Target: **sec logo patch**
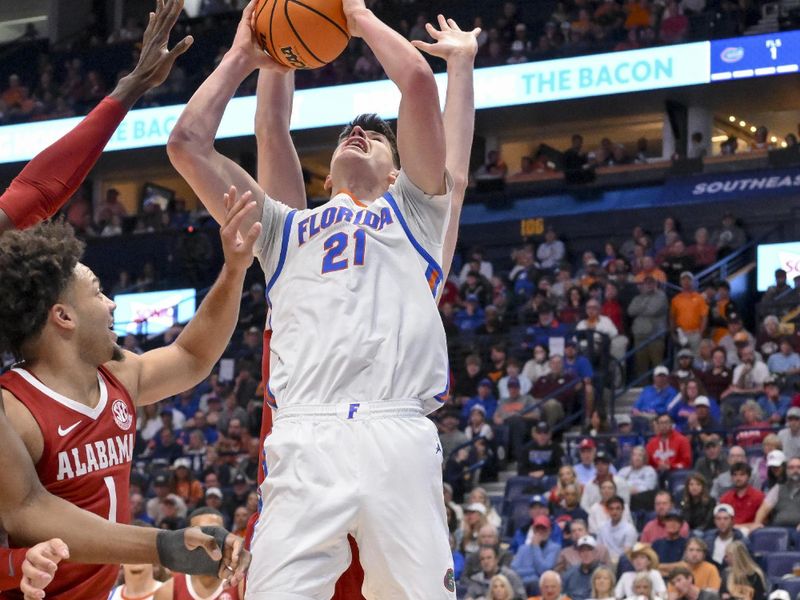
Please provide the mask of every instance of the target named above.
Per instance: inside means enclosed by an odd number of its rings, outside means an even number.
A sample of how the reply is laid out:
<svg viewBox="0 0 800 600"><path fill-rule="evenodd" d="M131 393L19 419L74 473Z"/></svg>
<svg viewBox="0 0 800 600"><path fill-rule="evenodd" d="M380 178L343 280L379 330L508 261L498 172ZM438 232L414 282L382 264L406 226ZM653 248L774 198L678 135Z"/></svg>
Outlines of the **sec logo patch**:
<svg viewBox="0 0 800 600"><path fill-rule="evenodd" d="M127 431L131 427L133 419L131 414L128 409L127 405L122 399L116 399L112 405L112 413L115 423L123 430Z"/></svg>

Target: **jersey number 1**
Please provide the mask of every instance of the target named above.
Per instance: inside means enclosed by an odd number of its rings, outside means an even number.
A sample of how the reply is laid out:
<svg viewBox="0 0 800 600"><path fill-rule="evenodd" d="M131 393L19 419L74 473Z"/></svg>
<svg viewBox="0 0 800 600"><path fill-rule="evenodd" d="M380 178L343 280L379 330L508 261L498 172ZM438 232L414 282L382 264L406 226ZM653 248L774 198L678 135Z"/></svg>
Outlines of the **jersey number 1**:
<svg viewBox="0 0 800 600"><path fill-rule="evenodd" d="M345 258L340 258L347 248L350 239L346 233L340 232L332 235L325 240L323 246L326 251L322 261L322 274L343 270L348 268L349 264L349 259ZM365 257L366 234L363 229L357 229L353 234L355 249L354 248L353 266L363 266Z"/></svg>

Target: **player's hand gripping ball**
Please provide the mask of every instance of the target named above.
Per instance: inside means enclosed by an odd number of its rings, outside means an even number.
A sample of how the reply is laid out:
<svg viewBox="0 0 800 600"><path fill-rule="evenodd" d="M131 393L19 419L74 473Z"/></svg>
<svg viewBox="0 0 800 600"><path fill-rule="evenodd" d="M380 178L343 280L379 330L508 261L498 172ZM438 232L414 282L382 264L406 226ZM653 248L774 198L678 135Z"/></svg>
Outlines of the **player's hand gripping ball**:
<svg viewBox="0 0 800 600"><path fill-rule="evenodd" d="M350 38L341 0L258 0L254 14L252 25L258 44L277 62L292 69L313 69L322 67L337 58L345 50Z"/></svg>

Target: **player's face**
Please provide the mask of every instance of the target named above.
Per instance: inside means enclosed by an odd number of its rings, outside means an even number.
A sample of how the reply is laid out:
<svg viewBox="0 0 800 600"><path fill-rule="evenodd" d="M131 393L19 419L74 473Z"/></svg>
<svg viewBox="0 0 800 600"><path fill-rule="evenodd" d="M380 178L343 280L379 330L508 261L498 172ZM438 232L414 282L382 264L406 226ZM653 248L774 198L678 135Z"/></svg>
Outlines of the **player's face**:
<svg viewBox="0 0 800 600"><path fill-rule="evenodd" d="M152 564L131 565L125 564L123 566L122 564L124 576L126 582L134 578L138 578L153 579L154 569Z"/></svg>
<svg viewBox="0 0 800 600"><path fill-rule="evenodd" d="M87 266L79 263L75 268L72 280L65 295L66 304L70 305L74 313L74 330L80 349L86 360L100 364L113 360L121 360L123 356L121 350L117 344L117 336L113 331L113 314L116 306L103 292L98 278Z"/></svg>
<svg viewBox="0 0 800 600"><path fill-rule="evenodd" d="M214 526L223 527L224 525L222 518L216 515L212 514L204 514L193 517L190 521L190 526L195 527Z"/></svg>
<svg viewBox="0 0 800 600"><path fill-rule="evenodd" d="M331 161L331 178L335 180L339 179L347 181L354 173L361 177L367 178L371 177L381 181L385 180L388 188L396 175L396 170L393 160L393 154L391 145L385 136L377 132L365 130L356 125L347 137L340 142L333 154Z"/></svg>

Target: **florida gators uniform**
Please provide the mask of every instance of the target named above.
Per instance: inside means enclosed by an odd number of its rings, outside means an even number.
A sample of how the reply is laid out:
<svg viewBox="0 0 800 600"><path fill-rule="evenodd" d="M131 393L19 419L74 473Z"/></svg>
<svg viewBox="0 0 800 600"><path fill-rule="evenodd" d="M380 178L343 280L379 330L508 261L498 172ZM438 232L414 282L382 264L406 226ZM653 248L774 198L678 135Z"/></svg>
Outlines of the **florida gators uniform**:
<svg viewBox="0 0 800 600"><path fill-rule="evenodd" d="M15 368L0 377L0 386L13 394L30 412L40 428L44 442L42 455L35 467L40 481L49 492L81 508L113 522L129 523L129 481L136 430L135 406L126 388L102 365L98 370L100 397L98 404L92 408L64 396L49 388L25 368ZM119 565L85 565L67 562L60 564L53 580L46 588L47 599L55 600L106 600L116 581L119 571ZM0 594L3 600L21 600L24 596L18 589ZM12 538L9 545L16 547Z"/></svg>
<svg viewBox="0 0 800 600"><path fill-rule="evenodd" d="M263 230L254 250L266 275L271 328L269 397L274 412L274 426L264 445L267 475L262 486L263 509L253 537L253 561L248 579L247 599L268 600L330 599L336 580L351 561L347 533L356 539L365 576L363 591L366 598L453 599L455 591L442 490L441 451L435 426L424 416L441 405L448 390L448 370L445 334L434 298L443 282L441 254L450 208L449 195L427 196L402 172L386 194L366 205L342 192L319 208L297 211L266 197L262 215Z"/></svg>

